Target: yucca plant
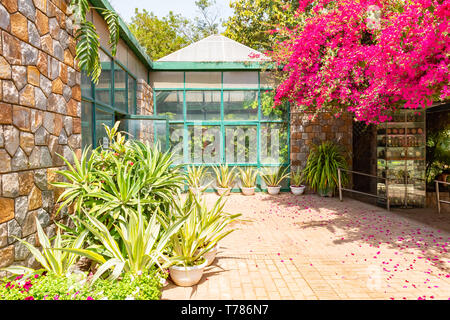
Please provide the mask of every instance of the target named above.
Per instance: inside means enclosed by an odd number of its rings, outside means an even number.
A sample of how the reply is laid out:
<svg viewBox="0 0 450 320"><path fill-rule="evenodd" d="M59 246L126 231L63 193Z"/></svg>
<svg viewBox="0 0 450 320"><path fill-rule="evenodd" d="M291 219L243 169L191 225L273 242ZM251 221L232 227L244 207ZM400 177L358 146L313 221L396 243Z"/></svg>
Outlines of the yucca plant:
<svg viewBox="0 0 450 320"><path fill-rule="evenodd" d="M207 171L207 168L203 166L188 166L186 179L189 187L195 189L200 189L200 191L204 191L208 186L210 184L209 182L206 186L202 186L202 184L206 178L210 175Z"/></svg>
<svg viewBox="0 0 450 320"><path fill-rule="evenodd" d="M155 212L148 221L142 213L142 208L139 202L136 210L128 208L126 214L122 215L118 218L118 225L114 225L115 229L120 236L120 241L116 241L107 226L94 217L87 214L88 222L75 217L81 223L89 230L102 245L102 249L99 253L98 247L83 249L62 248L61 250L84 256L100 264L98 269L93 278L91 283L93 283L108 270L113 269L108 279L112 280L116 279L124 272L129 272L135 275L138 275L156 265L162 269L171 264L169 257L164 254L169 241L173 235L177 233L180 228L185 222L187 217L180 217L165 229L162 229Z"/></svg>
<svg viewBox="0 0 450 320"><path fill-rule="evenodd" d="M236 168L235 167L231 168L227 165L221 165L219 166L214 166L213 169L215 173L216 177L217 187L222 188L230 188L233 186L236 176L235 172Z"/></svg>
<svg viewBox="0 0 450 320"><path fill-rule="evenodd" d="M287 173L288 167L284 167L284 168L280 166L274 169L272 168L263 168L262 171L261 176L264 181L268 187L276 187L280 186L281 182L290 175Z"/></svg>
<svg viewBox="0 0 450 320"><path fill-rule="evenodd" d="M343 149L340 145L327 140L319 145L313 145L305 167L303 171L303 175L306 183L313 189L323 195L334 191L338 183L338 168L347 169L347 163ZM348 175L342 170L341 181L344 186L348 181Z"/></svg>
<svg viewBox="0 0 450 320"><path fill-rule="evenodd" d="M241 183L242 181L242 186L248 188L252 188L256 186L256 182L258 174L258 171L251 167L246 167L245 169L239 168Z"/></svg>
<svg viewBox="0 0 450 320"><path fill-rule="evenodd" d="M293 186L301 186L302 180L303 180L302 175L302 174L301 170L298 169L294 171L291 171L290 178L290 185Z"/></svg>
<svg viewBox="0 0 450 320"><path fill-rule="evenodd" d="M41 273L44 271L51 272L57 276L64 276L69 272L71 267L77 262L78 255L70 252L63 252L58 249L60 248L71 249L75 250L79 249L84 245L84 241L87 235L87 232L81 232L79 236L72 240L66 241L62 239L60 230L58 230L52 246L51 242L43 230L37 218L35 218L37 233L39 241L42 247L42 252L31 244L21 239L15 238L24 245L41 265L42 269L35 270L22 266L12 266L2 269L3 270L8 271L14 274L24 274L26 277L36 273Z"/></svg>

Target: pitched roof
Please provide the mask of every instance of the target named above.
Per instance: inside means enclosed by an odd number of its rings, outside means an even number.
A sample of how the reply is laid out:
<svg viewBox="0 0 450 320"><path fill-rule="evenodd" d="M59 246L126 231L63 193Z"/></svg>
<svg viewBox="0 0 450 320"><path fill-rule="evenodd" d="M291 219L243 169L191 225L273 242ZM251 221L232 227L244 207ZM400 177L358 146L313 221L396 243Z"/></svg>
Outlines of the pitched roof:
<svg viewBox="0 0 450 320"><path fill-rule="evenodd" d="M211 35L197 42L193 43L188 46L157 60L159 62L248 62L258 62L270 60L269 58L260 52L253 49L222 35Z"/></svg>

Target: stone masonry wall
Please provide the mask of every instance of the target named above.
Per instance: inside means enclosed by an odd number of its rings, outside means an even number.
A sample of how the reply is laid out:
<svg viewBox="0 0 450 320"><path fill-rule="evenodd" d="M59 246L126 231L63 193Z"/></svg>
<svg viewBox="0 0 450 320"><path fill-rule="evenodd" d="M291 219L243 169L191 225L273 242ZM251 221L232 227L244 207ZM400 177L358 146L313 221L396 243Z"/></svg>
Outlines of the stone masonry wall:
<svg viewBox="0 0 450 320"><path fill-rule="evenodd" d="M137 100L137 115L153 115L153 90L150 85L146 83L143 79L138 79L137 82L136 98ZM139 137L136 137L141 141L147 141L154 142L153 131L153 123L150 121L142 121L140 128Z"/></svg>
<svg viewBox="0 0 450 320"><path fill-rule="evenodd" d="M348 152L352 153L352 118L349 114L345 114L338 118L329 113L323 113L311 121L307 114L292 106L291 111L291 164L293 169L303 169L306 164L312 144L317 144L327 140L338 141ZM349 160L350 167L352 160L350 155Z"/></svg>
<svg viewBox="0 0 450 320"><path fill-rule="evenodd" d="M68 0L2 0L0 4L0 192L0 268L14 263L32 266L35 262L27 249L12 237L16 236L34 244L36 239L35 216L50 235L54 234L54 226L51 222L59 217L54 216L58 206L54 204L61 191L48 184L57 179L56 171L64 166L64 162L56 154L60 154L70 159L73 149L79 156L81 145L81 105L80 75L74 62L75 50L74 32L71 21L67 14Z"/></svg>

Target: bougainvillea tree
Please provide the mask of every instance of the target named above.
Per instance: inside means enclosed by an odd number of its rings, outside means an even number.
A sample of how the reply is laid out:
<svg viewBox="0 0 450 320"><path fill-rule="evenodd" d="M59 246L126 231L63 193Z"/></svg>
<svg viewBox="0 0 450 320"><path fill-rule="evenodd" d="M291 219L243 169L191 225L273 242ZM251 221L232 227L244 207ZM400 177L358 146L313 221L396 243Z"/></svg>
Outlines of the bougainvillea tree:
<svg viewBox="0 0 450 320"><path fill-rule="evenodd" d="M315 115L322 110L331 111L337 116L343 112L352 112L356 120L368 123L379 123L389 120L392 111L404 107L421 111L435 101L444 100L450 98L449 79L450 43L449 32L450 0L353 0L319 0L313 1L301 0L297 16L299 22L296 28L273 30L290 34L289 39L275 44L271 55L283 72L284 76L275 96L276 105L287 99Z"/></svg>

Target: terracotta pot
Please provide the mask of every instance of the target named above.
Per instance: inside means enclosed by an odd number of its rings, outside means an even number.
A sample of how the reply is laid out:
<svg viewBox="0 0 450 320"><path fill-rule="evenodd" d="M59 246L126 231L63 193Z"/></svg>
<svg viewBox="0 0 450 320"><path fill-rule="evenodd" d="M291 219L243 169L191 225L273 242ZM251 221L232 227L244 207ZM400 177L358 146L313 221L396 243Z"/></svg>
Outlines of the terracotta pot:
<svg viewBox="0 0 450 320"><path fill-rule="evenodd" d="M305 188L306 187L302 185L300 186L290 186L291 192L295 195L300 195L304 193Z"/></svg>
<svg viewBox="0 0 450 320"><path fill-rule="evenodd" d="M256 194L255 193L255 187L241 187L241 190L243 194L247 196L252 195Z"/></svg>
<svg viewBox="0 0 450 320"><path fill-rule="evenodd" d="M216 189L219 195L225 194L227 197L230 193L231 189L230 187L228 188L224 188L216 187Z"/></svg>
<svg viewBox="0 0 450 320"><path fill-rule="evenodd" d="M186 287L196 285L200 281L203 274L204 268L208 265L206 260L200 265L190 267L178 266L170 266L169 271L170 277L176 285Z"/></svg>
<svg viewBox="0 0 450 320"><path fill-rule="evenodd" d="M270 195L275 195L279 194L281 187L282 186L267 186L267 190Z"/></svg>

